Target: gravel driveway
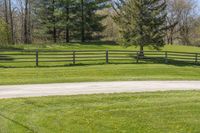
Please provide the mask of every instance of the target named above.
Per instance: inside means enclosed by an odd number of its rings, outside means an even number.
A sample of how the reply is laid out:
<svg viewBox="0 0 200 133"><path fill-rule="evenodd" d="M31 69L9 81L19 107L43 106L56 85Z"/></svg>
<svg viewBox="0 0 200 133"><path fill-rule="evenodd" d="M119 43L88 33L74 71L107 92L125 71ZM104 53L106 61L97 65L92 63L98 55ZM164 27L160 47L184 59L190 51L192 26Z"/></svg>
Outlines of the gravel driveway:
<svg viewBox="0 0 200 133"><path fill-rule="evenodd" d="M25 85L0 86L0 99L5 98L12 98L29 97L46 96L67 95L93 94L112 93L134 92L146 92L159 91L180 90L200 90L200 81L121 81L117 82L95 82L73 83L69 83L47 84Z"/></svg>

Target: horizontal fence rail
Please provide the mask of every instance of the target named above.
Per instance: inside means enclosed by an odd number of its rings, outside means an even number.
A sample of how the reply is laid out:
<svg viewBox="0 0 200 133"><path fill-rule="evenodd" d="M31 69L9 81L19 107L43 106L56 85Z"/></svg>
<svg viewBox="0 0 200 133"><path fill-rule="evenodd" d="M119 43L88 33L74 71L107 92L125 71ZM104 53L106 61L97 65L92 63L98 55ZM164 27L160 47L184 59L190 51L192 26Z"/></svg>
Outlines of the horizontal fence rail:
<svg viewBox="0 0 200 133"><path fill-rule="evenodd" d="M75 65L76 64L81 64L102 63L108 64L111 63L132 63L147 62L147 61L164 63L177 62L182 62L199 64L200 58L200 53L179 52L167 51L144 51L144 56L141 56L140 51L116 50L67 50L63 51L57 50L58 51L36 50L22 50L24 51L16 50L0 50L0 66L3 67L29 66L55 66L71 64Z"/></svg>

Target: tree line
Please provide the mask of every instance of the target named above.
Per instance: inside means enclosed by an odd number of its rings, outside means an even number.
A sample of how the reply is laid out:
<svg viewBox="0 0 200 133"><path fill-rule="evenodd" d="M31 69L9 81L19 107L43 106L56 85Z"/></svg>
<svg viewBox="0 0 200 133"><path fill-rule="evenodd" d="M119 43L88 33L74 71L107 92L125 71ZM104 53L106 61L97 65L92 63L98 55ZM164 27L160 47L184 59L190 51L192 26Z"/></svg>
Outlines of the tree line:
<svg viewBox="0 0 200 133"><path fill-rule="evenodd" d="M105 40L123 43L127 46L134 44L149 45L155 48L167 44L200 45L200 15L198 12L197 0L112 0L114 1L108 0L0 0L0 41L4 44L8 43L11 44L23 43L27 44L34 43L44 43L51 42L55 43L60 42L70 42L79 41L81 42L97 40Z"/></svg>
<svg viewBox="0 0 200 133"><path fill-rule="evenodd" d="M11 44L18 43L23 43L28 44L34 41L53 41L54 43L58 42L62 42L79 41L84 42L90 40L95 40L101 38L101 36L99 33L103 31L105 27L103 26L101 22L107 15L98 14L97 11L105 9L110 7L110 3L109 0L8 0L0 0L1 10L1 21L4 21L7 27L8 34L7 39Z"/></svg>

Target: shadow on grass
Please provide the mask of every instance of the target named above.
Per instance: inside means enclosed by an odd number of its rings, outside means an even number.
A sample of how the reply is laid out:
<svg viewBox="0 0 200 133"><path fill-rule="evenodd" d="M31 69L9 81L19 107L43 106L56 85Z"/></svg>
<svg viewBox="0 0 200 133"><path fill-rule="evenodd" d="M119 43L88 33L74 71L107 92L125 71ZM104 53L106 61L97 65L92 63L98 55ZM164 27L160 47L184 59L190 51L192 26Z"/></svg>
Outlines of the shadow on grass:
<svg viewBox="0 0 200 133"><path fill-rule="evenodd" d="M88 45L95 45L93 44L98 45L106 45L104 44L108 45L112 45L110 46L115 45L117 45L117 43L112 41L108 41L98 42L93 41L95 42L91 42L81 43L79 44Z"/></svg>
<svg viewBox="0 0 200 133"><path fill-rule="evenodd" d="M184 61L171 59L167 59L167 63L164 58L160 57L152 57L154 58L150 57L152 58L144 57L146 58L140 59L139 60L140 63L142 60L142 63L149 64L163 64L176 66L181 67L189 66L191 67L195 67L200 66L200 65L199 63L195 63L195 61Z"/></svg>
<svg viewBox="0 0 200 133"><path fill-rule="evenodd" d="M3 51L7 52L8 50L10 51L14 50L12 51L20 51L25 49L21 48L18 48L14 46L0 46L0 52L4 52Z"/></svg>
<svg viewBox="0 0 200 133"><path fill-rule="evenodd" d="M87 66L101 65L105 65L105 63L79 63L75 64L69 64L55 65L57 64L53 65L40 65L37 67L33 65L31 66L22 66L24 65L20 66L8 65L0 65L0 68L51 68L55 67L53 68L60 67L72 67Z"/></svg>
<svg viewBox="0 0 200 133"><path fill-rule="evenodd" d="M29 131L34 133L34 130L33 130L29 127L21 123L6 116L0 113L0 117L1 117L12 122L17 125L22 127L28 130Z"/></svg>
<svg viewBox="0 0 200 133"><path fill-rule="evenodd" d="M135 64L133 65L142 64L162 64L174 66L183 67L187 66L194 67L199 67L200 65L200 63L196 63L191 61L181 61L170 59L167 60L167 63L166 63L164 58L162 57L156 57L150 58L148 57L140 58L138 62L137 61L136 57L131 56L132 59L128 61L123 61L123 59L118 61L117 61L110 59L110 61L108 65L111 64L115 65L130 64ZM1 64L0 67L1 68L45 68L62 67L74 67L87 66L102 65L106 65L105 61L101 61L97 62L93 61L95 62L78 62L75 64L70 63L66 64L59 64L61 65L54 63L56 64L40 64L40 62L38 67L37 67L34 65L26 65L28 66L23 65L19 66L11 65L4 64L6 65Z"/></svg>
<svg viewBox="0 0 200 133"><path fill-rule="evenodd" d="M65 43L61 43L61 45L72 45L73 47L74 44L87 45L110 45L112 46L115 45L119 44L113 41L94 41L82 42L78 42L74 41L76 42Z"/></svg>
<svg viewBox="0 0 200 133"><path fill-rule="evenodd" d="M13 61L15 59L11 57L6 55L0 55L0 61Z"/></svg>

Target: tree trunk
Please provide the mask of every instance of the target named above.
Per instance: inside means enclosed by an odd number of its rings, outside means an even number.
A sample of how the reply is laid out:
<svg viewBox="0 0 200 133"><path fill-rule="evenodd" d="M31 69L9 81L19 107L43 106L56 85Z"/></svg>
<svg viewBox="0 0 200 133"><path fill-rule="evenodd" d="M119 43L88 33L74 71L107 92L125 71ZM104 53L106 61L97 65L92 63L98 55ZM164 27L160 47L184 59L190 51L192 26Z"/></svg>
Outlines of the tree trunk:
<svg viewBox="0 0 200 133"><path fill-rule="evenodd" d="M8 14L8 7L7 0L4 0L4 1L5 15L4 13L5 17L5 19L7 32L7 40L9 44L10 41L9 29L9 25Z"/></svg>
<svg viewBox="0 0 200 133"><path fill-rule="evenodd" d="M174 35L170 36L170 44L173 45L173 36Z"/></svg>
<svg viewBox="0 0 200 133"><path fill-rule="evenodd" d="M27 28L28 32L28 43L31 44L32 42L32 29L31 16L31 3L29 0L28 5L28 30Z"/></svg>
<svg viewBox="0 0 200 133"><path fill-rule="evenodd" d="M56 27L54 23L53 32L54 43L57 43L57 37L56 32L57 34L56 29Z"/></svg>
<svg viewBox="0 0 200 133"><path fill-rule="evenodd" d="M12 5L11 0L9 0L9 10L10 24L11 38L11 43L14 44L15 43L14 38L14 31L13 20L12 9Z"/></svg>
<svg viewBox="0 0 200 133"><path fill-rule="evenodd" d="M84 0L81 0L81 41L84 42L85 42L85 25L84 12Z"/></svg>
<svg viewBox="0 0 200 133"><path fill-rule="evenodd" d="M9 24L8 17L8 13L7 0L4 0L4 4L5 12L5 20L7 24Z"/></svg>
<svg viewBox="0 0 200 133"><path fill-rule="evenodd" d="M28 21L28 0L25 0L25 11L24 24L24 43L27 44L28 44L28 23L27 25Z"/></svg>
<svg viewBox="0 0 200 133"><path fill-rule="evenodd" d="M144 47L145 46L141 45L140 46L139 58L144 58Z"/></svg>
<svg viewBox="0 0 200 133"><path fill-rule="evenodd" d="M22 11L21 18L21 42L24 42L25 39L24 34L24 15Z"/></svg>
<svg viewBox="0 0 200 133"><path fill-rule="evenodd" d="M65 36L66 40L66 43L69 43L69 30L67 25L66 27L66 38Z"/></svg>
<svg viewBox="0 0 200 133"><path fill-rule="evenodd" d="M67 21L66 28L66 37L65 35L66 43L70 42L69 41L69 3L67 1L66 10L66 23Z"/></svg>
<svg viewBox="0 0 200 133"><path fill-rule="evenodd" d="M54 43L57 43L57 35L56 32L57 34L56 27L56 18L54 14L55 10L55 0L53 0L52 5L53 3L53 35Z"/></svg>
<svg viewBox="0 0 200 133"><path fill-rule="evenodd" d="M174 39L173 41L174 35L174 27L171 27L170 32L170 44L173 45L174 41L173 43Z"/></svg>

